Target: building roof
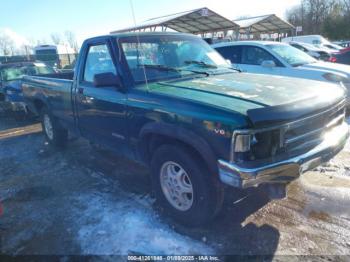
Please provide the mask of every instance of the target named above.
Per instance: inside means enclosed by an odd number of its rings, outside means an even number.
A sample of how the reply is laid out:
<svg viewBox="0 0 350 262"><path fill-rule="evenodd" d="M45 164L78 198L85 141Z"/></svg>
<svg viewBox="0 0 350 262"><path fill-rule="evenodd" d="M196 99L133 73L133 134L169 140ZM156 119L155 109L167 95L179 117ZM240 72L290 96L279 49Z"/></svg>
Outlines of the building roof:
<svg viewBox="0 0 350 262"><path fill-rule="evenodd" d="M159 17L147 20L144 22L135 26L111 32L112 33L117 33L126 32L149 29L155 28L157 27L170 28L176 31L180 32L196 34L214 32L237 29L239 26L234 22L222 16L207 8L200 8L192 10L174 14Z"/></svg>
<svg viewBox="0 0 350 262"><path fill-rule="evenodd" d="M294 26L286 21L279 17L274 14L268 14L270 15L265 15L261 16L246 18L234 20L232 21L239 25L241 34L242 33L246 33L247 29L251 33L265 33L283 31L290 30L294 29Z"/></svg>

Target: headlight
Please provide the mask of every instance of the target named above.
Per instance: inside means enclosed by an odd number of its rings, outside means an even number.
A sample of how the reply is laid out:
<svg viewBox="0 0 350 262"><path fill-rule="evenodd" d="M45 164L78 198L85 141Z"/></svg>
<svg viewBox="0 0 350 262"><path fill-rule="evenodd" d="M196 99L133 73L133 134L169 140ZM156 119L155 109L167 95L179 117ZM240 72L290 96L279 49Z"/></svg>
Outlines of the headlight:
<svg viewBox="0 0 350 262"><path fill-rule="evenodd" d="M237 135L235 139L235 143L234 152L248 152L250 150L251 142L251 135L246 135L247 134L243 135Z"/></svg>
<svg viewBox="0 0 350 262"><path fill-rule="evenodd" d="M350 83L350 79L347 77L342 76L331 73L326 73L322 76L327 80L333 82L335 82L340 83L338 82L346 83Z"/></svg>
<svg viewBox="0 0 350 262"><path fill-rule="evenodd" d="M281 143L281 130L278 128L274 129L268 130L263 130L251 132L247 131L247 132L235 134L232 141L231 154L231 161L237 162L244 161L248 161L268 158L274 156L283 146Z"/></svg>
<svg viewBox="0 0 350 262"><path fill-rule="evenodd" d="M10 90L6 90L6 94L9 95L13 95L16 93L14 91Z"/></svg>

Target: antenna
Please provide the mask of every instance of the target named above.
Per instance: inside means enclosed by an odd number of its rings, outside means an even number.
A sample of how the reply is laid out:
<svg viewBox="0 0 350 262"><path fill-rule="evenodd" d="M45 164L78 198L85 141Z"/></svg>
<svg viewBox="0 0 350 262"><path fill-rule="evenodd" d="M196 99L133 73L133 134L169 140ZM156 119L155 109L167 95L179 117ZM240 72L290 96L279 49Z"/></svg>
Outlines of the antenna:
<svg viewBox="0 0 350 262"><path fill-rule="evenodd" d="M130 5L133 19L134 25L136 29L136 18L134 9L133 0L129 0ZM140 45L139 32L135 30L136 35L137 43L138 44L136 48L137 48L137 53L139 58L139 53L140 53L138 48L139 48ZM147 77L145 68L143 65L143 71L145 79L145 83L148 91L149 91L149 89Z"/></svg>

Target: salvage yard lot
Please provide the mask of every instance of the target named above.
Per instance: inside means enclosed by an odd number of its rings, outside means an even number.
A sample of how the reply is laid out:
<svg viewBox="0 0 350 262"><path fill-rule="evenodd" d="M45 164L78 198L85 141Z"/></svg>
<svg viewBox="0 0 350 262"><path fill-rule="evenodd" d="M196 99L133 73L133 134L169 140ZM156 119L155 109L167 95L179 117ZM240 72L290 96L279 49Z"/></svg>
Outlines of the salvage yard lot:
<svg viewBox="0 0 350 262"><path fill-rule="evenodd" d="M0 248L2 254L31 255L76 255L87 254L102 255L139 253L148 255L173 254L207 254L218 255L241 254L293 255L297 254L338 255L350 254L350 157L350 146L348 146L330 163L304 175L288 186L288 197L268 203L265 195L261 192L251 193L241 201L235 202L233 196L226 199L225 207L217 220L207 227L195 228L185 228L158 214L150 193L149 173L145 168L127 160L113 155L109 152L92 146L83 139L71 140L66 149L62 151L54 150L45 143L39 124L34 121L16 121L7 117L0 117L0 199L3 210L0 220Z"/></svg>

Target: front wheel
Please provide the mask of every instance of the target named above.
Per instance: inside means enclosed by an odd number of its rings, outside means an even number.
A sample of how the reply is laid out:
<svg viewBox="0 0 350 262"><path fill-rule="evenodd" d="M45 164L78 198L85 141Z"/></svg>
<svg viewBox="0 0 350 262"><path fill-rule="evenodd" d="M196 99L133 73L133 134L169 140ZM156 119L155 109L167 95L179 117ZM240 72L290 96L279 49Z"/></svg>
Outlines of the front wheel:
<svg viewBox="0 0 350 262"><path fill-rule="evenodd" d="M189 150L179 145L165 145L157 149L153 156L151 164L153 187L158 204L162 207L165 212L182 224L189 225L200 225L209 222L216 214L220 210L223 200L223 190L205 168L202 161Z"/></svg>
<svg viewBox="0 0 350 262"><path fill-rule="evenodd" d="M62 127L60 125L56 119L47 109L48 108L43 108L43 109L41 113L41 118L42 128L45 135L46 139L49 143L50 144L57 147L63 147L65 146L68 139L68 131Z"/></svg>

